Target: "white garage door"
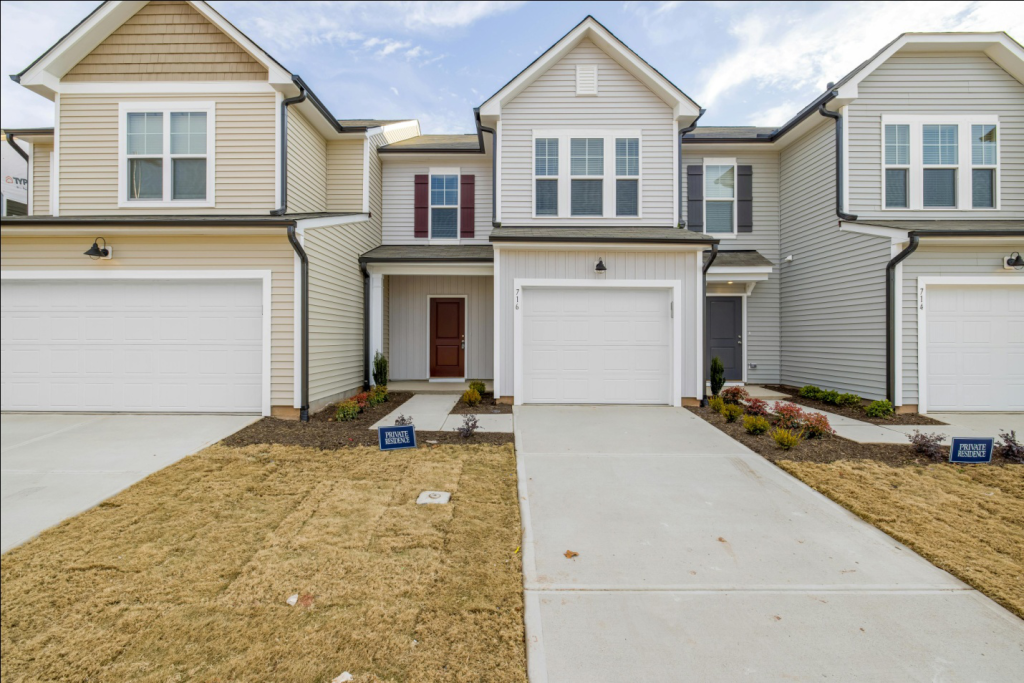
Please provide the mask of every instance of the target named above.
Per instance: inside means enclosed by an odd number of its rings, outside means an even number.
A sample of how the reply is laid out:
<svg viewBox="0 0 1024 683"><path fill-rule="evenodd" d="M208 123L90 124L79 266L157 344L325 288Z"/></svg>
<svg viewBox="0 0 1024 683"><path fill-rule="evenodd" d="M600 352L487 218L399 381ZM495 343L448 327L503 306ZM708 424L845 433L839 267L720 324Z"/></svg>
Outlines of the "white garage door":
<svg viewBox="0 0 1024 683"><path fill-rule="evenodd" d="M523 403L583 403L664 404L672 402L672 328L670 306L671 292L664 289L586 288L525 288L522 297L522 361Z"/></svg>
<svg viewBox="0 0 1024 683"><path fill-rule="evenodd" d="M16 411L260 412L262 405L262 283L257 281L218 280L30 281L6 280L2 285L2 409Z"/></svg>
<svg viewBox="0 0 1024 683"><path fill-rule="evenodd" d="M1024 410L1024 286L928 286L926 296L927 318L927 411L999 411Z"/></svg>

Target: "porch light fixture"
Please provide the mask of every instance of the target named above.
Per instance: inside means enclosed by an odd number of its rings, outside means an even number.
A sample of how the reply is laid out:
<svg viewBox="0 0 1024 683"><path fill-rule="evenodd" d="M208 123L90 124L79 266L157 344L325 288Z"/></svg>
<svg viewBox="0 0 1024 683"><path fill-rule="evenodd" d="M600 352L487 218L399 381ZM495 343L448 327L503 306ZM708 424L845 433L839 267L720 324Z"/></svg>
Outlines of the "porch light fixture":
<svg viewBox="0 0 1024 683"><path fill-rule="evenodd" d="M1004 268L1009 269L1021 270L1024 269L1024 259L1019 252L1012 252L1010 256L1004 259Z"/></svg>
<svg viewBox="0 0 1024 683"><path fill-rule="evenodd" d="M111 249L107 247L105 239L101 237L97 237L92 245L84 254L95 260L103 258L105 259L111 257ZM98 243L99 241L103 241L103 246L101 247Z"/></svg>
<svg viewBox="0 0 1024 683"><path fill-rule="evenodd" d="M603 259L599 258L594 270L598 273L603 273L607 271L605 264L603 263Z"/></svg>

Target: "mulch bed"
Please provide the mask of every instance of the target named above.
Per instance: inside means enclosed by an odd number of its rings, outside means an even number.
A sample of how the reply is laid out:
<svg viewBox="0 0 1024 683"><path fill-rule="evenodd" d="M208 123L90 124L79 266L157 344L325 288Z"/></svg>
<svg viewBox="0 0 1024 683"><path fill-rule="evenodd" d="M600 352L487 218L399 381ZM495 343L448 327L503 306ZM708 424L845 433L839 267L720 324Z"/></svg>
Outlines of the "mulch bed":
<svg viewBox="0 0 1024 683"><path fill-rule="evenodd" d="M883 425L889 424L906 425L945 425L946 423L915 413L897 414L890 418L874 418L867 416L862 406L838 406L828 403L799 396L799 388L783 385L763 385L768 389L782 393L790 394L790 398L784 400L820 411L824 411L869 423Z"/></svg>
<svg viewBox="0 0 1024 683"><path fill-rule="evenodd" d="M748 434L742 426L742 418L732 423L726 422L725 418L709 408L689 407L690 411L772 462L784 461L829 463L841 460L870 460L893 466L928 465L941 464L919 454L909 444L863 444L836 436L822 439L805 439L795 448L786 451L777 446L769 434L755 435ZM993 464L1010 464L1004 459L994 455Z"/></svg>
<svg viewBox="0 0 1024 683"><path fill-rule="evenodd" d="M377 431L369 429L372 425L399 407L413 396L413 392L391 392L388 401L380 405L368 408L351 421L339 422L333 420L336 408L332 405L311 416L308 423L271 417L265 417L235 433L221 442L224 446L237 447L259 444L275 444L331 450L351 446L378 446ZM493 433L482 429L470 438L463 438L455 431L416 431L417 445L451 444L464 445L498 445L514 443L514 435L510 433Z"/></svg>
<svg viewBox="0 0 1024 683"><path fill-rule="evenodd" d="M460 400L451 411L451 414L509 414L513 413L513 406L509 404L502 404L496 403L492 392L485 392L482 396L481 402L476 406L469 406Z"/></svg>

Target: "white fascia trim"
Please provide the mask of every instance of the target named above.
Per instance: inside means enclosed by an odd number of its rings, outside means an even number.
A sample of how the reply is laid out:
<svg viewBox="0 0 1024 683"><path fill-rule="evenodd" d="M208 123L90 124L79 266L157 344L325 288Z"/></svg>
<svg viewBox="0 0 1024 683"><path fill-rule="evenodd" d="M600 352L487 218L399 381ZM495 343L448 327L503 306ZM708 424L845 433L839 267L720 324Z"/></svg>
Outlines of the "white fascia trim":
<svg viewBox="0 0 1024 683"><path fill-rule="evenodd" d="M455 276L490 276L494 274L494 268L491 264L473 263L466 264L450 263L366 263L366 269L370 274L389 275Z"/></svg>
<svg viewBox="0 0 1024 683"><path fill-rule="evenodd" d="M239 280L260 281L262 286L262 373L261 388L262 402L261 411L263 416L270 416L271 410L272 278L272 272L268 270L220 270L186 269L167 270L113 269L105 268L101 270L10 270L0 271L0 280L24 281L41 280L123 280L127 281L140 280Z"/></svg>
<svg viewBox="0 0 1024 683"><path fill-rule="evenodd" d="M296 221L296 229L300 234L306 230L365 222L371 220L368 213L355 214L342 216L328 216L313 218L301 219Z"/></svg>
<svg viewBox="0 0 1024 683"><path fill-rule="evenodd" d="M862 234L890 239L893 243L904 242L908 240L909 231L905 230L845 221L840 221L840 231Z"/></svg>
<svg viewBox="0 0 1024 683"><path fill-rule="evenodd" d="M918 413L927 414L927 286L1003 286L1007 285L1024 286L1024 278L1016 277L1009 271L1005 275L997 276L922 276L917 278L917 311L918 317L917 328L918 396Z"/></svg>
<svg viewBox="0 0 1024 683"><path fill-rule="evenodd" d="M611 252L637 252L701 252L711 249L711 244L701 243L694 245L683 243L672 243L668 244L650 243L578 242L532 242L500 241L501 248L510 251L588 251L599 250ZM498 243L494 243L495 251L499 248Z"/></svg>
<svg viewBox="0 0 1024 683"><path fill-rule="evenodd" d="M133 81L131 82L61 82L59 92L66 94L94 94L127 95L149 94L162 95L227 94L264 94L278 91L265 81L220 81L212 82L170 81Z"/></svg>
<svg viewBox="0 0 1024 683"><path fill-rule="evenodd" d="M670 370L672 377L670 393L667 404L676 407L681 406L682 388L682 322L684 309L682 297L682 280L626 280L522 278L515 278L513 284L513 315L514 319L513 340L513 359L514 369L513 396L516 405L522 405L524 394L523 373L522 296L523 290L530 288L589 288L666 289L672 291L672 305L675 313L672 318L673 337L672 366ZM495 316L501 313L496 309Z"/></svg>

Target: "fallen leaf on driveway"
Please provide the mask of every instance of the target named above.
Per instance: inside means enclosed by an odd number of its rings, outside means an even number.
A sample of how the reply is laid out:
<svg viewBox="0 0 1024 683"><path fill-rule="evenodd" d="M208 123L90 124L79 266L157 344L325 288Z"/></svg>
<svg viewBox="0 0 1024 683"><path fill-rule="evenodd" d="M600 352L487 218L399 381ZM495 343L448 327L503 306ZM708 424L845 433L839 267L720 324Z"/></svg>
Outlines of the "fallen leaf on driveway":
<svg viewBox="0 0 1024 683"><path fill-rule="evenodd" d="M572 559L578 556L580 554L571 550L567 550L564 555L567 559Z"/></svg>
<svg viewBox="0 0 1024 683"><path fill-rule="evenodd" d="M723 543L727 543L726 539L725 539L722 537L718 537L718 541Z"/></svg>

